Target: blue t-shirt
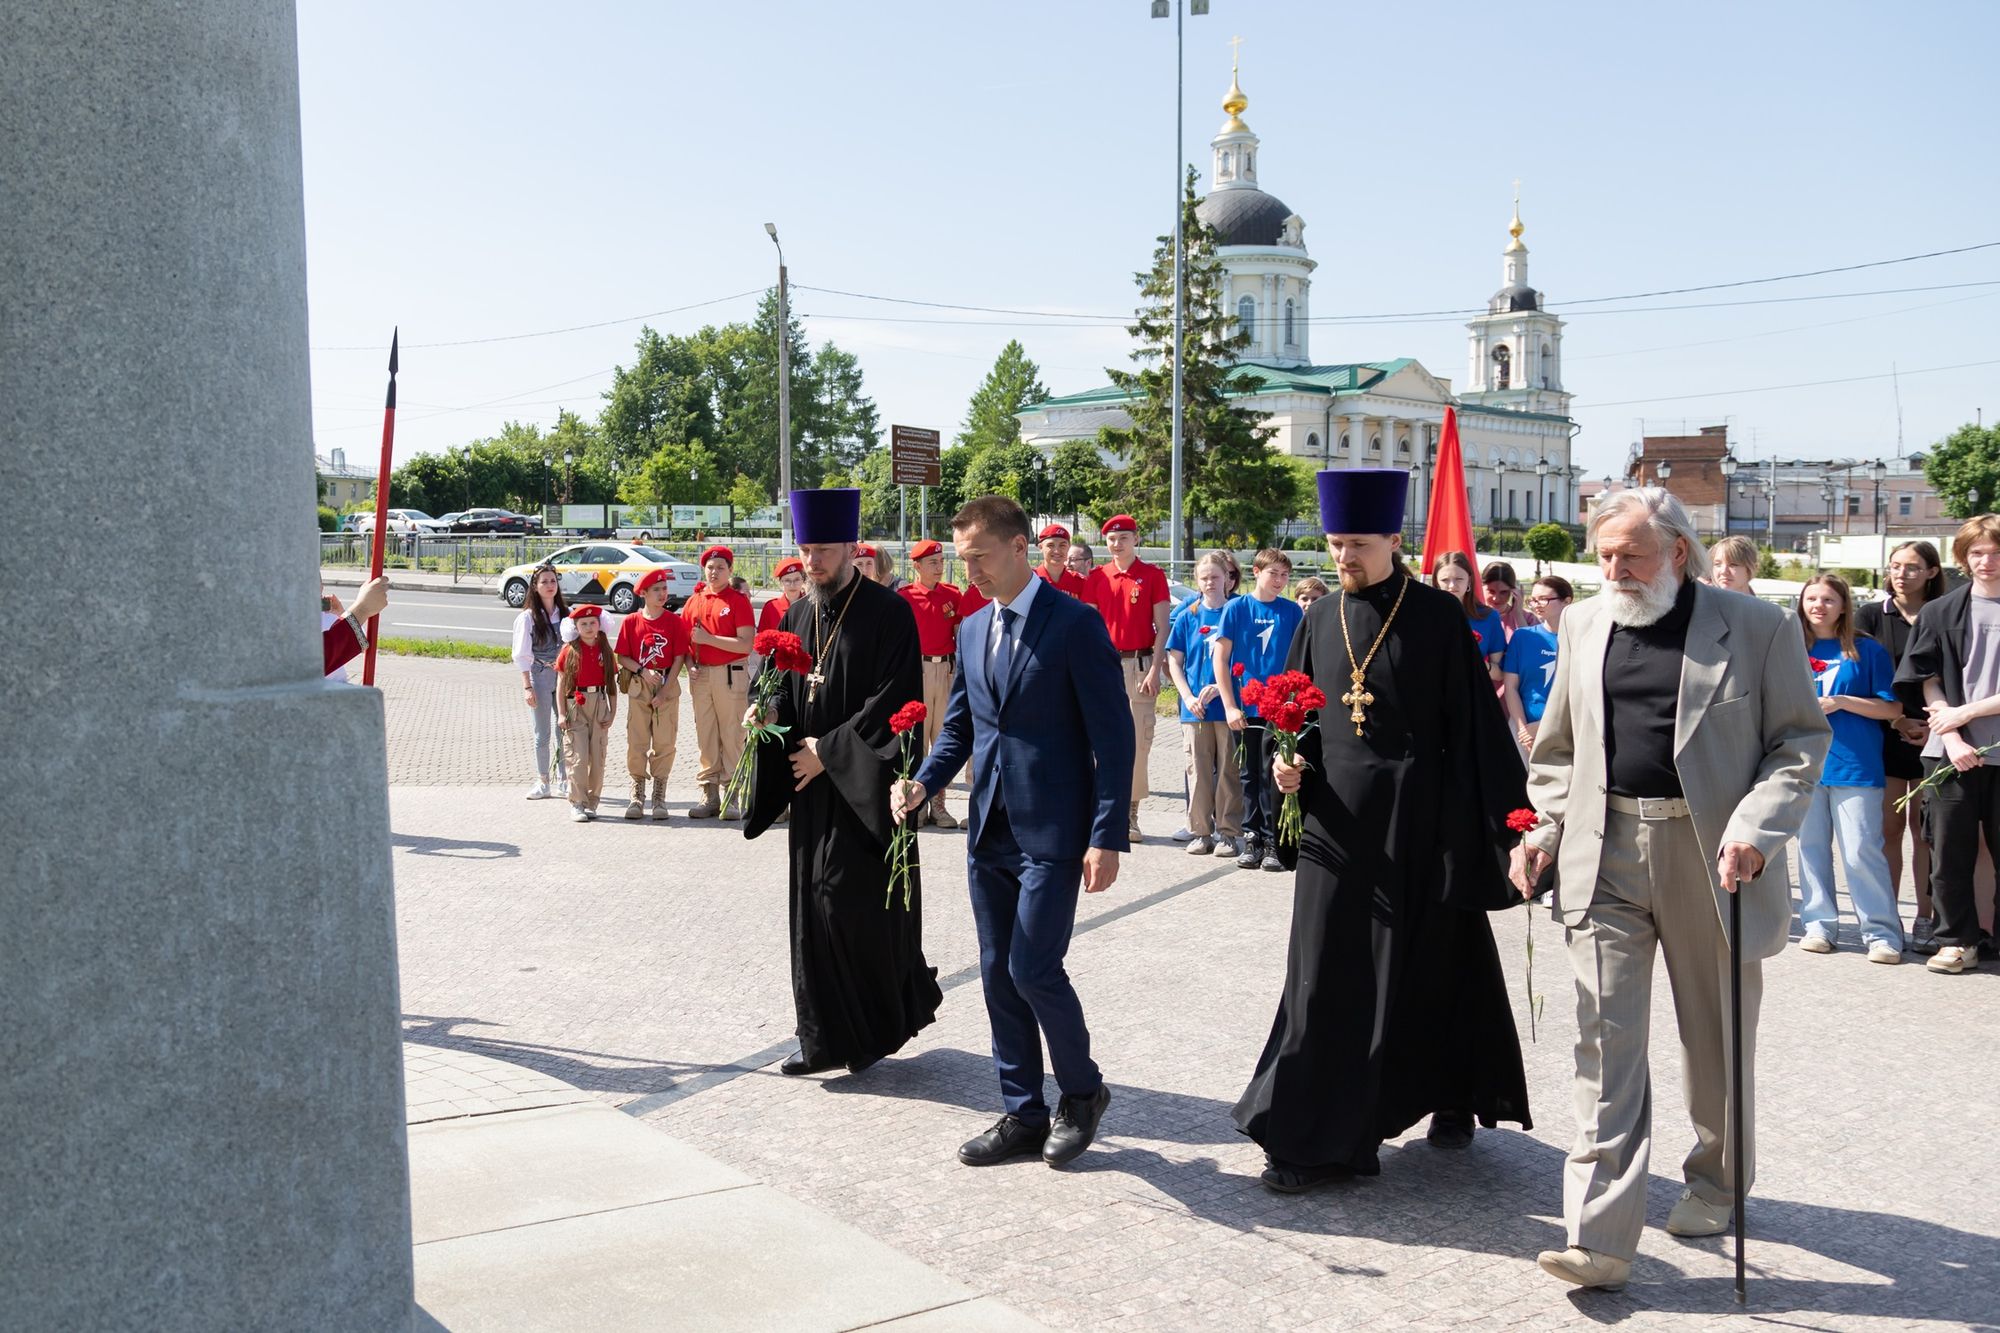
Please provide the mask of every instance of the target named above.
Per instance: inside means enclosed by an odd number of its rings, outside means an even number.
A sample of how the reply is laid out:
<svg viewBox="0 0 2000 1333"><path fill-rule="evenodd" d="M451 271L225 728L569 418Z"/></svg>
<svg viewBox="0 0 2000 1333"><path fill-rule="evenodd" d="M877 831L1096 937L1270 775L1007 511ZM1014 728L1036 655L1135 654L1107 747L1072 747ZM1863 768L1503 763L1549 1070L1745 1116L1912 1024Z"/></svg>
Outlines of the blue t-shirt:
<svg viewBox="0 0 2000 1333"><path fill-rule="evenodd" d="M1198 694L1215 679L1210 649L1228 605L1211 609L1196 602L1173 621L1167 645L1168 652L1180 652L1184 655L1183 672L1191 692ZM1180 718L1182 722L1205 721L1222 722L1226 716L1220 698L1213 699L1199 718L1190 709L1190 696L1180 699Z"/></svg>
<svg viewBox="0 0 2000 1333"><path fill-rule="evenodd" d="M1538 722L1543 715L1556 667L1558 638L1555 632L1542 625L1527 625L1517 630L1509 641L1502 657L1502 671L1519 676L1519 693L1527 722Z"/></svg>
<svg viewBox="0 0 2000 1333"><path fill-rule="evenodd" d="M1508 637L1499 612L1488 607L1483 617L1469 620L1470 626L1480 639L1480 656L1484 658L1504 652L1508 642Z"/></svg>
<svg viewBox="0 0 2000 1333"><path fill-rule="evenodd" d="M1232 599L1226 606L1217 634L1230 640L1232 676L1234 666L1240 662L1246 669L1240 680L1265 680L1284 671L1292 638L1302 620L1303 610L1295 601L1281 595L1267 604L1247 594ZM1245 708L1246 714L1257 715L1257 709Z"/></svg>
<svg viewBox="0 0 2000 1333"><path fill-rule="evenodd" d="M1883 723L1843 709L1827 716L1833 735L1820 780L1822 786L1884 787ZM1895 700L1892 682L1895 670L1887 649L1871 638L1856 637L1857 661L1843 657L1839 640L1825 639L1813 643L1808 655L1828 664L1816 677L1817 693L1822 697L1842 695Z"/></svg>

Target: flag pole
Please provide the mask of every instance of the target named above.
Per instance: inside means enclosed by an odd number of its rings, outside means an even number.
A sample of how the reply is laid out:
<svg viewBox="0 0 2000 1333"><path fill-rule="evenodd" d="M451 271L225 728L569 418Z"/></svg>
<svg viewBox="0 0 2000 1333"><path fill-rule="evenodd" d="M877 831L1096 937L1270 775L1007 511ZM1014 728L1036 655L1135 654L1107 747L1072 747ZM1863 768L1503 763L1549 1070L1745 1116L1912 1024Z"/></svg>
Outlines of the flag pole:
<svg viewBox="0 0 2000 1333"><path fill-rule="evenodd" d="M384 569L386 528L393 446L396 402L396 378L398 367L399 329L392 331L392 343L388 364L389 375L385 406L370 559L370 580L381 577ZM362 682L364 686L373 686L379 627L379 614L369 619Z"/></svg>
<svg viewBox="0 0 2000 1333"><path fill-rule="evenodd" d="M1746 1302L1745 1277L1745 1191L1744 1124L1746 1109L1744 1093L1742 992L1741 887L1738 883L1730 895L1732 1113L1730 1117L1732 1144L1732 1189L1735 1207L1735 1301L1740 1306Z"/></svg>

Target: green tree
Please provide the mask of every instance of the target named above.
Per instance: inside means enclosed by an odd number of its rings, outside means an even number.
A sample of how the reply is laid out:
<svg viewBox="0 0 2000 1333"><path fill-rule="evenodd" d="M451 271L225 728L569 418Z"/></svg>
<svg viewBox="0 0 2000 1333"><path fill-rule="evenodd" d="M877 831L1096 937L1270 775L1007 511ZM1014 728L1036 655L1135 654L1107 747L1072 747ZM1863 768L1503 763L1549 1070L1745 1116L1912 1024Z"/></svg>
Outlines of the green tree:
<svg viewBox="0 0 2000 1333"><path fill-rule="evenodd" d="M704 350L698 341L680 337L664 337L647 326L638 335L633 366L615 368L613 385L605 393L599 427L614 456L627 466L638 468L664 444L717 437L713 384Z"/></svg>
<svg viewBox="0 0 2000 1333"><path fill-rule="evenodd" d="M1036 464L1042 460L1039 451L1032 445L1016 443L1010 445L989 447L980 451L966 471L962 486L966 499L989 494L1004 495L1032 507L1038 498L1033 492Z"/></svg>
<svg viewBox="0 0 2000 1333"><path fill-rule="evenodd" d="M1039 370L1017 339L1008 341L969 403L966 416L956 441L958 445L978 450L1018 443L1021 431L1017 413L1050 397L1047 389L1039 380Z"/></svg>
<svg viewBox="0 0 2000 1333"><path fill-rule="evenodd" d="M721 502L724 491L715 455L699 439L680 443L663 444L624 484L620 496L625 502L663 506L678 504L713 504Z"/></svg>
<svg viewBox="0 0 2000 1333"><path fill-rule="evenodd" d="M2000 509L2000 428L1966 424L1937 444L1924 460L1924 475L1939 496L1945 513L1953 518L1963 519Z"/></svg>
<svg viewBox="0 0 2000 1333"><path fill-rule="evenodd" d="M948 519L958 511L969 497L964 484L966 474L981 451L970 447L954 446L941 450L940 467L940 485L933 489L929 503L932 510Z"/></svg>
<svg viewBox="0 0 2000 1333"><path fill-rule="evenodd" d="M895 530L899 521L901 497L899 488L891 482L891 456L887 450L877 450L861 461L846 480L847 484L856 486L861 491L861 524L864 533Z"/></svg>
<svg viewBox="0 0 2000 1333"><path fill-rule="evenodd" d="M1066 440L1055 447L1048 464L1049 506L1053 512L1074 515L1090 512L1096 504L1109 498L1115 483L1115 476L1094 440Z"/></svg>
<svg viewBox="0 0 2000 1333"><path fill-rule="evenodd" d="M769 493L752 478L740 472L736 475L725 499L735 508L738 521L744 520L757 510L767 507L772 502Z"/></svg>
<svg viewBox="0 0 2000 1333"><path fill-rule="evenodd" d="M1528 530L1524 537L1526 549L1536 560L1539 568L1542 563L1566 561L1573 559L1575 552L1574 542L1569 532L1560 525L1552 523L1540 523Z"/></svg>
<svg viewBox="0 0 2000 1333"><path fill-rule="evenodd" d="M1294 512L1302 501L1295 471L1267 447L1273 433L1256 414L1231 406L1229 399L1261 388L1262 377L1237 368L1236 357L1250 346L1250 335L1224 307L1226 275L1216 257L1217 233L1196 216L1195 173L1189 169L1183 195L1185 321L1181 349L1173 347L1173 237L1159 237L1151 268L1134 276L1143 298L1129 331L1138 344L1131 356L1141 370L1108 372L1115 385L1130 395L1131 428L1105 430L1102 437L1128 461L1119 492L1143 527L1166 517L1170 500L1173 361L1178 353L1182 363L1184 502L1182 539L1191 545L1196 514L1225 531L1243 533L1261 545L1267 542L1278 521Z"/></svg>

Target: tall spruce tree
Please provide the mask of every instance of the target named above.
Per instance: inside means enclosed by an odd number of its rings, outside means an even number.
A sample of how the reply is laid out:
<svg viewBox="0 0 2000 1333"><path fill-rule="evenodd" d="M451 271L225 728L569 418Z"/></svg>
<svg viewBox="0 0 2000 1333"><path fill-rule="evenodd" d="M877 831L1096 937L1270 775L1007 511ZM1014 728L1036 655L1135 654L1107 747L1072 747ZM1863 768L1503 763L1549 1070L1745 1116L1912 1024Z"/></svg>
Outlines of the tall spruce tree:
<svg viewBox="0 0 2000 1333"><path fill-rule="evenodd" d="M1195 519L1206 519L1225 534L1239 534L1260 544L1300 504L1296 473L1267 448L1273 431L1261 424L1261 415L1232 406L1229 398L1261 388L1263 378L1235 364L1252 339L1225 307L1226 274L1216 256L1218 233L1198 220L1194 170L1188 170L1183 199L1185 296L1182 359L1184 508L1182 539L1191 548ZM1130 395L1131 428L1103 430L1101 440L1128 462L1120 488L1141 523L1154 524L1169 514L1172 452L1174 238L1159 237L1151 269L1134 275L1143 300L1128 331L1138 342L1131 359L1143 367L1137 371L1108 370L1113 383Z"/></svg>
<svg viewBox="0 0 2000 1333"><path fill-rule="evenodd" d="M1018 412L1049 397L1048 389L1040 382L1038 365L1029 358L1018 340L1009 340L970 401L956 444L977 450L1013 445L1020 439Z"/></svg>

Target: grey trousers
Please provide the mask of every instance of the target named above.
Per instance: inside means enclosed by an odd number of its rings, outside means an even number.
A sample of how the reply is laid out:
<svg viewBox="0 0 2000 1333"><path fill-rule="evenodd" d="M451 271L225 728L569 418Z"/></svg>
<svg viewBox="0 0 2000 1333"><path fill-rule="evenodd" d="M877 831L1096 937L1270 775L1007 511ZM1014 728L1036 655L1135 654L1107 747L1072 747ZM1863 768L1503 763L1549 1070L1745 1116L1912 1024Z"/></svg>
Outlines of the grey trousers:
<svg viewBox="0 0 2000 1333"><path fill-rule="evenodd" d="M1645 1218L1652 1107L1648 1051L1655 950L1664 955L1679 1030L1685 1099L1697 1140L1683 1165L1684 1179L1696 1195L1716 1205L1732 1202L1729 1108L1730 950L1691 820L1641 821L1637 816L1608 812L1599 879L1582 924L1566 931L1567 950L1575 973L1578 1025L1574 1095L1578 1137L1565 1166L1564 1208L1569 1244L1626 1261L1635 1257ZM1743 967L1746 1183L1754 1181L1754 1039L1762 989L1760 960L1745 959Z"/></svg>

